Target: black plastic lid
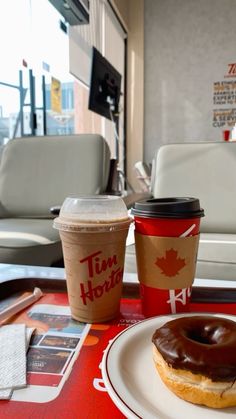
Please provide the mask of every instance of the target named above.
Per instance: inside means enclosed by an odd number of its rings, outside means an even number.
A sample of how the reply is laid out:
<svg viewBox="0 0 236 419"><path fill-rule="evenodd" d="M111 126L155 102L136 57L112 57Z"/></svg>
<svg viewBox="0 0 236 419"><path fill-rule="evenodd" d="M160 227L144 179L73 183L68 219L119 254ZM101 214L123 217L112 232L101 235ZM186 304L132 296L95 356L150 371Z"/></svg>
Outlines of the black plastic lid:
<svg viewBox="0 0 236 419"><path fill-rule="evenodd" d="M191 197L168 197L166 198L155 198L147 199L135 202L134 206L131 210L131 213L135 216L139 217L154 218L187 218L204 217L204 210L200 206L199 199Z"/></svg>

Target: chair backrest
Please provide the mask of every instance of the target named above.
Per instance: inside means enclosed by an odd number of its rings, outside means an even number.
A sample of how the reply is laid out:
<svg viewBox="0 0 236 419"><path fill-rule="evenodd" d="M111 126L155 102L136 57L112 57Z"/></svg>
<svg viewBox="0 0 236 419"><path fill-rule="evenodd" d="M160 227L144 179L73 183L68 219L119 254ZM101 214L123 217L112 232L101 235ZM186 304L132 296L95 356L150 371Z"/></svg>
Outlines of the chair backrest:
<svg viewBox="0 0 236 419"><path fill-rule="evenodd" d="M187 196L191 196L199 198L202 207L205 211L205 216L202 220L201 227L201 231L205 232L226 233L236 233L236 142L221 142L206 142L192 143L170 144L161 146L157 153L155 161L155 172L153 190L154 197Z"/></svg>
<svg viewBox="0 0 236 419"><path fill-rule="evenodd" d="M50 207L61 204L66 196L73 194L98 194L105 191L108 179L110 162L110 152L108 144L102 136L95 134L77 134L79 135L59 136L27 137L11 140L4 148L1 159L0 170L0 209L2 214L14 216L29 216L48 215Z"/></svg>

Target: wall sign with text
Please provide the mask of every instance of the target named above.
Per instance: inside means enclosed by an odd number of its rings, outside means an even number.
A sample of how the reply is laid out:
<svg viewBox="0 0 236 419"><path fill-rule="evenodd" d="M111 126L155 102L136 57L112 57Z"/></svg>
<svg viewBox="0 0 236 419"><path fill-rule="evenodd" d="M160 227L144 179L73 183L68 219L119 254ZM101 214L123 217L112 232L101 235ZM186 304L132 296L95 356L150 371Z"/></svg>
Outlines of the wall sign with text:
<svg viewBox="0 0 236 419"><path fill-rule="evenodd" d="M224 76L224 80L214 82L213 87L213 127L217 128L221 128L223 127L228 128L232 128L236 123L236 63L228 64L227 72Z"/></svg>

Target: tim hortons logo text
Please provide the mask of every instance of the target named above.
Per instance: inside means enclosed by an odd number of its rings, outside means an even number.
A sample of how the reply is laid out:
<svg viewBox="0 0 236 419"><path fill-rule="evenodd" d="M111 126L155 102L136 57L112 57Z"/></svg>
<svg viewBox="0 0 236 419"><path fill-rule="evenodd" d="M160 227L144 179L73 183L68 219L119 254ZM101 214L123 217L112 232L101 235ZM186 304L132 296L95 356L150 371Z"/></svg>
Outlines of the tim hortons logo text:
<svg viewBox="0 0 236 419"><path fill-rule="evenodd" d="M192 289L190 286L189 288L185 288L180 291L179 293L175 294L175 290L169 290L169 298L167 301L168 304L170 304L172 314L176 314L177 310L176 309L176 303L178 302L182 304L182 305L186 305L189 298L190 298Z"/></svg>
<svg viewBox="0 0 236 419"><path fill-rule="evenodd" d="M236 75L236 63L232 63L228 64L228 73L224 76L227 77L235 77Z"/></svg>
<svg viewBox="0 0 236 419"><path fill-rule="evenodd" d="M102 297L104 293L107 293L122 281L123 274L123 270L118 266L117 256L115 255L106 259L102 259L102 251L98 251L79 261L87 266L88 279L87 283L80 283L81 296L84 306L89 301L93 302L94 300ZM104 282L98 285L93 286L93 280L96 276L96 278L105 272L107 272L107 277Z"/></svg>

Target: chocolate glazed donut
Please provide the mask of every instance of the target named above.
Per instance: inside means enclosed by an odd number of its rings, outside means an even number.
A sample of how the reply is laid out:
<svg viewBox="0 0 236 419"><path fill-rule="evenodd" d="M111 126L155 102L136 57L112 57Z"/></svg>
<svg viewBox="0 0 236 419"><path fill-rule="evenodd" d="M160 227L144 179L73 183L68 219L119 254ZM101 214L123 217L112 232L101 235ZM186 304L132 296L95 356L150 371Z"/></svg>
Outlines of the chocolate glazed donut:
<svg viewBox="0 0 236 419"><path fill-rule="evenodd" d="M221 408L236 405L236 322L224 318L209 316L192 316L190 317L182 317L168 322L156 330L152 338L154 362L161 378L170 390L185 400L198 404L202 404L210 407Z"/></svg>

